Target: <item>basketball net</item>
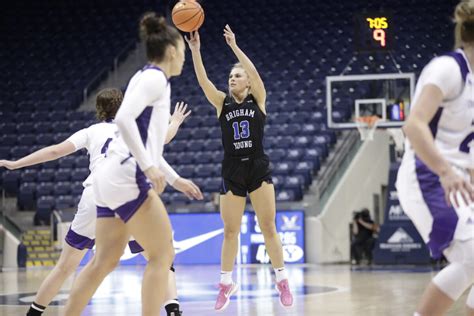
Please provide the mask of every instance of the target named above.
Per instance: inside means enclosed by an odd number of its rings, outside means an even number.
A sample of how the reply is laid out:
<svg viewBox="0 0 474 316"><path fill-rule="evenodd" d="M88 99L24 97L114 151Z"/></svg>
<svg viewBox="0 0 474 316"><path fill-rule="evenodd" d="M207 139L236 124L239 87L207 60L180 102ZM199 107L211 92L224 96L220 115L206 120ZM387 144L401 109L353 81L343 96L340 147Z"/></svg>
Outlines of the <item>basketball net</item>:
<svg viewBox="0 0 474 316"><path fill-rule="evenodd" d="M362 141L372 141L374 137L375 131L379 123L383 121L383 120L378 117L378 116L372 115L374 116L364 116L358 117L355 119L357 128L360 134L360 137Z"/></svg>

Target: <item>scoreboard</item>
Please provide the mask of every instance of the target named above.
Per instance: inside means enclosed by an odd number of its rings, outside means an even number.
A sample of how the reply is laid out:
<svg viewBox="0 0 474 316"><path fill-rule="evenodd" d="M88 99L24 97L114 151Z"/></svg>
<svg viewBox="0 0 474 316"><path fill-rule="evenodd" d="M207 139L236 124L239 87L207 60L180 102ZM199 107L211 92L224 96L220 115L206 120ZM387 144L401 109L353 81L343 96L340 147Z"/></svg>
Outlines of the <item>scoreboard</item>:
<svg viewBox="0 0 474 316"><path fill-rule="evenodd" d="M393 49L393 26L392 19L389 14L379 13L375 13L371 14L357 14L355 17L355 39L356 49L359 51L388 51Z"/></svg>

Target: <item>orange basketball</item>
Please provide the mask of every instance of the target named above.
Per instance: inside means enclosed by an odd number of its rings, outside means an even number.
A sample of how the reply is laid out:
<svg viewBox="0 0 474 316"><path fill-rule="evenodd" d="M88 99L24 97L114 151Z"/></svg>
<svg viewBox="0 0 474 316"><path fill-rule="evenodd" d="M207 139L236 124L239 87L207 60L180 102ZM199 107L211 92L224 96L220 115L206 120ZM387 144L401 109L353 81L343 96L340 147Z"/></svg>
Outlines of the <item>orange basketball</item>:
<svg viewBox="0 0 474 316"><path fill-rule="evenodd" d="M198 2L191 0L184 0L178 2L174 7L172 11L172 20L175 26L180 30L184 32L191 32L196 30L203 24L204 20L204 12L201 6Z"/></svg>

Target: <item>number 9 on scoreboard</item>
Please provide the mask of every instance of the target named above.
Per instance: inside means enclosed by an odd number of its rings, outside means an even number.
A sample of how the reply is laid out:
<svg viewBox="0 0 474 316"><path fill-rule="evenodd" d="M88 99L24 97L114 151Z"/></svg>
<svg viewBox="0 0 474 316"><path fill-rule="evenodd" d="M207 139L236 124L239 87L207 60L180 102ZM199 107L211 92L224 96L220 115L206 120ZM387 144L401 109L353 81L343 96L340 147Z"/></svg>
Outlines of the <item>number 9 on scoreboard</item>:
<svg viewBox="0 0 474 316"><path fill-rule="evenodd" d="M392 29L393 31L392 18L386 13L377 12L379 13L361 14L355 15L355 43L357 51L384 51L392 49Z"/></svg>

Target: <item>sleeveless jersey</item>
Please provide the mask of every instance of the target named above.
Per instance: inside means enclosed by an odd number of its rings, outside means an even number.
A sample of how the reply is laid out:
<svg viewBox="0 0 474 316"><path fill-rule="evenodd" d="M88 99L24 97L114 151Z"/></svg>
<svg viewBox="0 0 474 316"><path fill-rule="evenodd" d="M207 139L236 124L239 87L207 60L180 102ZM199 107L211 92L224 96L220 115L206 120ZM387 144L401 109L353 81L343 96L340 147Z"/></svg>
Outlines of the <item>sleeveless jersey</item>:
<svg viewBox="0 0 474 316"><path fill-rule="evenodd" d="M266 117L264 113L260 110L254 97L250 93L241 104L237 103L232 97L227 96L224 100L223 108L219 118L222 134L222 140L225 156L230 157L238 157L255 155L259 156L264 154L263 140L264 134L264 128Z"/></svg>

